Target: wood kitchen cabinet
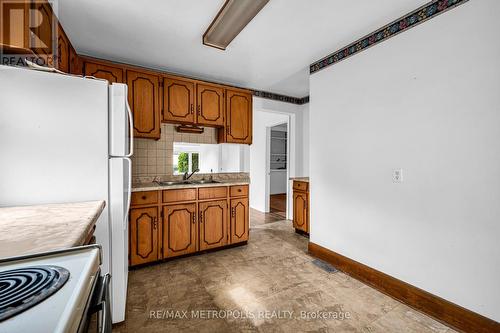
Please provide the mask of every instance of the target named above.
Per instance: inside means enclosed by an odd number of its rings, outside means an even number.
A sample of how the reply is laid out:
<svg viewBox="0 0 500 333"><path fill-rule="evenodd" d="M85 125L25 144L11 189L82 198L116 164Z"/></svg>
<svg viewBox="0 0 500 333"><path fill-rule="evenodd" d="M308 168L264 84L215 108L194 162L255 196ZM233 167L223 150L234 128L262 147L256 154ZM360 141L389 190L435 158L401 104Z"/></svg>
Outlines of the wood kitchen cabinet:
<svg viewBox="0 0 500 333"><path fill-rule="evenodd" d="M309 233L309 202L308 183L306 182L294 181L293 190L293 225L297 232Z"/></svg>
<svg viewBox="0 0 500 333"><path fill-rule="evenodd" d="M160 139L160 118L159 77L148 73L130 70L126 70L126 75L128 88L129 102L133 115L134 121L134 137L139 138L147 138Z"/></svg>
<svg viewBox="0 0 500 333"><path fill-rule="evenodd" d="M200 224L199 226L200 244L200 250L205 250L223 246L227 244L228 240L227 215L227 209L228 207L227 200L219 200L217 201L212 201L199 203L199 207L198 211Z"/></svg>
<svg viewBox="0 0 500 333"><path fill-rule="evenodd" d="M196 124L201 125L223 127L225 123L224 94L224 88L218 85L198 83L196 87L197 101Z"/></svg>
<svg viewBox="0 0 500 333"><path fill-rule="evenodd" d="M107 80L110 84L115 83L123 83L124 81L123 77L124 73L123 69L119 67L110 66L106 64L99 63L97 62L85 61L84 66L84 75Z"/></svg>
<svg viewBox="0 0 500 333"><path fill-rule="evenodd" d="M133 192L131 198L131 208L129 216L130 246L130 265L134 266L191 254L201 251L222 248L228 245L246 243L249 238L249 216L248 185L200 187Z"/></svg>
<svg viewBox="0 0 500 333"><path fill-rule="evenodd" d="M143 264L156 261L158 260L158 208L156 207L132 208L130 211L130 264L133 265Z"/></svg>
<svg viewBox="0 0 500 333"><path fill-rule="evenodd" d="M233 244L246 241L248 240L249 232L249 198L239 198L235 199L230 199L230 243Z"/></svg>
<svg viewBox="0 0 500 333"><path fill-rule="evenodd" d="M165 76L163 86L163 121L168 122L174 122L191 124L195 124L195 85L192 81L183 80L167 77Z"/></svg>
<svg viewBox="0 0 500 333"><path fill-rule="evenodd" d="M58 24L58 40L57 65L57 69L66 73L70 73L70 53L71 45L69 41L60 24Z"/></svg>
<svg viewBox="0 0 500 333"><path fill-rule="evenodd" d="M193 253L197 251L198 225L196 210L196 203L184 204L163 206L162 233L162 258L168 258Z"/></svg>
<svg viewBox="0 0 500 333"><path fill-rule="evenodd" d="M252 144L252 95L246 91L238 89L226 89L226 124L225 131L219 131L219 141L222 142L233 143Z"/></svg>

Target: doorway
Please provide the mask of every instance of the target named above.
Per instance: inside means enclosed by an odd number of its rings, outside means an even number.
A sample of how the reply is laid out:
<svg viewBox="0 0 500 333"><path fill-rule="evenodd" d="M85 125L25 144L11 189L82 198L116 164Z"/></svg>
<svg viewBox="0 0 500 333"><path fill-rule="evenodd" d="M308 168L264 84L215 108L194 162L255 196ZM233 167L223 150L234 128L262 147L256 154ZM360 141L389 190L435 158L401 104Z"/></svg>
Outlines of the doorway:
<svg viewBox="0 0 500 333"><path fill-rule="evenodd" d="M269 132L268 154L269 168L269 202L270 212L286 219L287 215L287 197L288 175L288 123L283 123L270 127Z"/></svg>

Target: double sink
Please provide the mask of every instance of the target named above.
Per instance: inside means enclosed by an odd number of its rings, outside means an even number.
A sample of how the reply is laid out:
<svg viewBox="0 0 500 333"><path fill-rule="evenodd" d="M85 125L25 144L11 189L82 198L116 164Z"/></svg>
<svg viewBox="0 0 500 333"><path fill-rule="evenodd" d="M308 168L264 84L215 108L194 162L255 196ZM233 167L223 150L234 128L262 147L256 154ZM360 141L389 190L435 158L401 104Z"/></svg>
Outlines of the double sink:
<svg viewBox="0 0 500 333"><path fill-rule="evenodd" d="M216 184L221 182L215 180L209 179L211 180L192 180L172 181L155 181L158 185L163 186L186 185L190 185L205 184Z"/></svg>

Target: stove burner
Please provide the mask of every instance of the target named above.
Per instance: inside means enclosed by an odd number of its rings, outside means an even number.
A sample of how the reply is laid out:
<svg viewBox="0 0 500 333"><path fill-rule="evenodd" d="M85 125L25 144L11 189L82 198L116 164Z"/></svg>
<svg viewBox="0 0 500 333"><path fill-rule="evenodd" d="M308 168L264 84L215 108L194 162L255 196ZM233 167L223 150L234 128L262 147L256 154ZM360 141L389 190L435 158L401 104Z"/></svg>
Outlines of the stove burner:
<svg viewBox="0 0 500 333"><path fill-rule="evenodd" d="M68 270L62 267L47 265L42 265L10 270L0 272L0 322L24 311L41 302L56 292L65 284L68 279L70 274Z"/></svg>

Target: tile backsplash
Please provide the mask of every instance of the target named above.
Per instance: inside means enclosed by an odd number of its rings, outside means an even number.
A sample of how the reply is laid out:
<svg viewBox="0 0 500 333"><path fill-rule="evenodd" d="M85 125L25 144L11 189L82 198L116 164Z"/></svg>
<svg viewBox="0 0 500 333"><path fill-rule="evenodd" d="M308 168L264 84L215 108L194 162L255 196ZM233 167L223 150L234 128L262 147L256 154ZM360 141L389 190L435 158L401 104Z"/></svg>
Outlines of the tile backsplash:
<svg viewBox="0 0 500 333"><path fill-rule="evenodd" d="M205 127L203 134L189 134L176 132L174 124L161 124L161 136L159 140L142 139L138 138L134 139L134 154L132 158L132 173L134 177L150 177L168 175L173 175L173 142L200 143L217 144L217 129L213 128Z"/></svg>

